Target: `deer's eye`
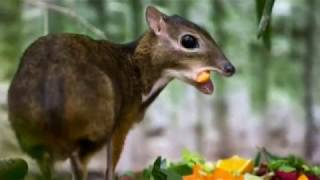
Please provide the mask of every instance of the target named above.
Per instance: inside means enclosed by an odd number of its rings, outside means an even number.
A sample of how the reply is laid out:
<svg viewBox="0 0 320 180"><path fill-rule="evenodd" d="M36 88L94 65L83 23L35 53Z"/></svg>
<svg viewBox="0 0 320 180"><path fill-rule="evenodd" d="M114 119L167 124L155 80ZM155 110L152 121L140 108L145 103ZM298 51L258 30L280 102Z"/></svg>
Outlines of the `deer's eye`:
<svg viewBox="0 0 320 180"><path fill-rule="evenodd" d="M184 35L181 39L181 44L184 48L191 49L199 48L198 40L193 36L188 34L186 35Z"/></svg>

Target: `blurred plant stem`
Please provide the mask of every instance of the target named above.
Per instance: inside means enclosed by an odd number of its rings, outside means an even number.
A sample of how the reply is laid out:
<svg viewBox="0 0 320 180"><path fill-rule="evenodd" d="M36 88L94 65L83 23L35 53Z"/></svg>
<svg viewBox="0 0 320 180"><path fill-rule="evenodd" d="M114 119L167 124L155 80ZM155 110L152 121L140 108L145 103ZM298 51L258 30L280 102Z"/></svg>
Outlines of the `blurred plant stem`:
<svg viewBox="0 0 320 180"><path fill-rule="evenodd" d="M215 128L218 132L219 136L218 149L217 156L222 158L228 156L232 153L230 145L231 137L228 125L227 116L228 112L228 108L226 100L226 85L224 80L221 80L219 76L215 81L217 86L216 94L213 103L213 110L215 114L213 121L215 122ZM227 14L224 2L224 0L213 0L211 6L213 12L212 16L215 28L216 35L216 39L220 47L223 49L226 47L227 41L227 35L223 25L223 23L226 19Z"/></svg>
<svg viewBox="0 0 320 180"><path fill-rule="evenodd" d="M131 39L136 39L137 37L141 35L142 31L143 23L142 24L143 14L144 10L143 9L142 1L140 0L135 0L133 1L128 1L131 3L129 3L131 14L131 19L133 31L132 36L134 37Z"/></svg>
<svg viewBox="0 0 320 180"><path fill-rule="evenodd" d="M266 31L269 25L271 21L273 5L274 5L275 0L266 0L263 9L263 11L259 20L258 35L257 35L259 39Z"/></svg>
<svg viewBox="0 0 320 180"><path fill-rule="evenodd" d="M274 3L275 0L256 0L256 12L258 24L258 38L262 37L263 42L265 47L269 50L271 49L271 21L272 17L271 15Z"/></svg>
<svg viewBox="0 0 320 180"><path fill-rule="evenodd" d="M12 77L18 63L18 59L20 56L21 51L22 33L21 9L22 5L22 1L18 0L9 0L11 1L7 1L3 2L1 9L3 10L3 14L0 18L1 23L0 28L4 30L2 32L0 35L0 41L4 43L3 47L7 47L5 48L1 48L0 51L0 59L4 59L7 69L4 69L5 73L3 78L8 79Z"/></svg>
<svg viewBox="0 0 320 180"><path fill-rule="evenodd" d="M98 29L101 29L105 35L106 34L108 36L107 26L108 22L108 12L109 12L107 8L108 3L107 0L87 0L87 3L93 8L95 13L96 13L96 17L94 23L94 25L97 27L101 27Z"/></svg>
<svg viewBox="0 0 320 180"><path fill-rule="evenodd" d="M205 111L204 102L204 101L201 94L198 92L196 96L197 106L197 117L196 121L195 128L196 149L199 154L203 154L204 153L203 142L203 138L205 134L204 123L203 124L204 118L203 114L204 115L205 114L204 109Z"/></svg>
<svg viewBox="0 0 320 180"><path fill-rule="evenodd" d="M251 62L248 64L250 65L249 69L251 69L250 79L251 87L251 100L252 108L259 114L264 114L268 105L269 83L270 72L269 70L271 67L271 56L270 52L266 49L259 43L255 41L251 43L250 48Z"/></svg>
<svg viewBox="0 0 320 180"><path fill-rule="evenodd" d="M254 112L258 115L259 119L259 126L261 129L256 137L261 137L261 143L268 144L272 139L273 135L270 131L269 122L267 118L267 114L269 102L270 79L271 59L271 55L269 51L260 43L256 41L252 41L250 45L250 55L251 61L248 68L251 70L249 79L250 85L250 98L251 106Z"/></svg>
<svg viewBox="0 0 320 180"><path fill-rule="evenodd" d="M44 7L52 11L54 11L62 14L69 17L70 18L83 25L83 27L84 27L92 32L98 37L106 39L105 33L90 23L85 19L72 10L68 8L63 7L53 4L48 3L43 1L27 0L24 0L24 2L25 2L32 5L40 7Z"/></svg>
<svg viewBox="0 0 320 180"><path fill-rule="evenodd" d="M269 98L271 68L272 63L271 34L271 18L272 8L274 4L274 0L256 0L256 8L257 22L259 27L258 30L258 38L262 37L263 43L261 43L253 39L249 45L251 61L249 63L249 69L251 70L250 77L250 91L251 107L257 114L260 119L260 127L263 127L260 132L261 139L262 143L267 144L271 140L274 135L270 132L269 123L267 119L268 104Z"/></svg>
<svg viewBox="0 0 320 180"><path fill-rule="evenodd" d="M48 17L48 22L47 20L48 26L48 33L59 33L64 32L64 20L60 13L59 13L56 11L51 11L47 9ZM49 0L48 2L51 4L55 4L60 6L63 7L63 1L61 0Z"/></svg>
<svg viewBox="0 0 320 180"><path fill-rule="evenodd" d="M314 40L316 37L316 19L315 14L317 10L316 5L316 0L307 0L306 3L307 10L306 11L306 15L305 38L305 44L306 49L305 54L303 60L303 71L304 93L304 101L305 119L306 123L305 136L305 157L309 159L313 158L314 151L316 147L316 139L315 139L317 131L316 126L313 110L314 105L313 98L313 85L314 81L313 74L314 71L313 66L314 66L315 48L316 48Z"/></svg>

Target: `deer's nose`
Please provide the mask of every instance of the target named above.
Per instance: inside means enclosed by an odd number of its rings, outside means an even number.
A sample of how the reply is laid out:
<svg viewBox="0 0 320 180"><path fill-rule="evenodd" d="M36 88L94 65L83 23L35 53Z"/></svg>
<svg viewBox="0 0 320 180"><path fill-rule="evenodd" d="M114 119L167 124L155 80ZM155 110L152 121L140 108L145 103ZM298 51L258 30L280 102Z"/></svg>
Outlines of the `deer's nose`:
<svg viewBox="0 0 320 180"><path fill-rule="evenodd" d="M224 72L226 76L231 76L235 73L236 69L235 68L231 63L228 63L224 65L223 68L223 72Z"/></svg>

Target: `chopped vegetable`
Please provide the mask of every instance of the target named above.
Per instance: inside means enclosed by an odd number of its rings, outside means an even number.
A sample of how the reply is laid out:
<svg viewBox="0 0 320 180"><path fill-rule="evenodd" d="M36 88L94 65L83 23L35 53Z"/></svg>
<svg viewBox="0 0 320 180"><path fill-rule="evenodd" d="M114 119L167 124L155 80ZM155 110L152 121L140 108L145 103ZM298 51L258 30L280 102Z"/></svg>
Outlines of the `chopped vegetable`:
<svg viewBox="0 0 320 180"><path fill-rule="evenodd" d="M301 174L298 178L298 180L308 180L309 179L305 174Z"/></svg>
<svg viewBox="0 0 320 180"><path fill-rule="evenodd" d="M291 155L284 157L277 156L270 153L266 149L262 148L258 153L254 161L237 156L233 156L229 158L220 160L216 162L207 162L199 155L185 150L182 155L182 161L175 163L169 162L168 160L158 157L152 166L146 169L138 176L131 177L132 179L139 180L320 180L320 166L311 166L303 161L301 158Z"/></svg>
<svg viewBox="0 0 320 180"><path fill-rule="evenodd" d="M233 157L226 159L217 161L216 167L232 173L243 174L247 172L249 172L253 171L253 164L251 160L244 159L239 157L240 156L231 156Z"/></svg>
<svg viewBox="0 0 320 180"><path fill-rule="evenodd" d="M242 180L244 179L243 175L235 174L234 174L223 169L222 169L219 168L215 169L211 175L209 175L207 180L227 180L225 179L232 180Z"/></svg>

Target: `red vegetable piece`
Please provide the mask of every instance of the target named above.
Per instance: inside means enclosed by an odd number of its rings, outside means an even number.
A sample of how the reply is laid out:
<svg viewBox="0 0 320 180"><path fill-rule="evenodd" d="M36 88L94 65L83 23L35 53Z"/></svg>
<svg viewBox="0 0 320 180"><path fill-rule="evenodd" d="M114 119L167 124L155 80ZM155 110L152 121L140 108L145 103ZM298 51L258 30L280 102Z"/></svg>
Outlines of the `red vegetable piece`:
<svg viewBox="0 0 320 180"><path fill-rule="evenodd" d="M297 180L299 176L299 173L297 172L289 172L277 171L276 170L275 175L272 179L273 180Z"/></svg>
<svg viewBox="0 0 320 180"><path fill-rule="evenodd" d="M318 177L314 175L307 175L308 180L320 180L320 177Z"/></svg>

